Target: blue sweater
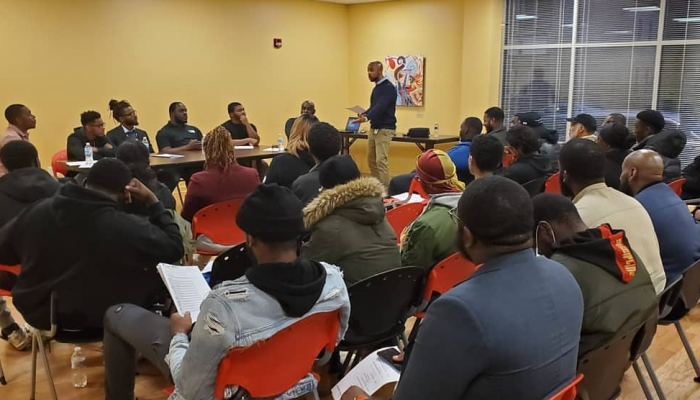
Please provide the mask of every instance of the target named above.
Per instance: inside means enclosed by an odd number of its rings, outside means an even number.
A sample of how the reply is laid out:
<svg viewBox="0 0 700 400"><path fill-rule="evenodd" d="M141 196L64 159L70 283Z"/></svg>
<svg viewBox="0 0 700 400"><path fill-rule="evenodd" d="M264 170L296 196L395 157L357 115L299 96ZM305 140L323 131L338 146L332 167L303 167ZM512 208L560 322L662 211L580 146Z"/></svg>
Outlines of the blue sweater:
<svg viewBox="0 0 700 400"><path fill-rule="evenodd" d="M674 278L679 276L700 257L700 229L689 212L686 205L666 184L659 182L643 189L635 197L646 210L651 218L659 244L662 261L667 277L667 282L671 282Z"/></svg>
<svg viewBox="0 0 700 400"><path fill-rule="evenodd" d="M489 260L466 281L439 298L429 309L415 343L413 351L392 400L424 400L428 399L451 400L499 399L540 400L547 398L573 380L576 373L578 346L583 314L582 294L575 279L561 264L535 255L531 248Z"/></svg>
<svg viewBox="0 0 700 400"><path fill-rule="evenodd" d="M367 118L370 122L371 129L388 129L395 130L397 121L395 115L397 94L396 89L389 80L385 79L376 85L372 91L370 102L370 107L366 112Z"/></svg>
<svg viewBox="0 0 700 400"><path fill-rule="evenodd" d="M448 150L447 153L450 158L455 165L458 176L459 176L460 180L464 181L463 177L469 176L469 165L468 161L470 152L471 141L463 141Z"/></svg>

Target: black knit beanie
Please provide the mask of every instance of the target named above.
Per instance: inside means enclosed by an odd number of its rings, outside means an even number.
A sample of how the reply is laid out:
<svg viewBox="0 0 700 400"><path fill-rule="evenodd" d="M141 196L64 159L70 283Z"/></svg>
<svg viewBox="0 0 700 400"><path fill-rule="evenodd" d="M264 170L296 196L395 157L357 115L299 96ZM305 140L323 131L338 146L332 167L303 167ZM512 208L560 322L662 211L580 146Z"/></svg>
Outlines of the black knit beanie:
<svg viewBox="0 0 700 400"><path fill-rule="evenodd" d="M353 159L348 156L334 156L323 162L319 168L319 181L322 187L326 189L330 189L338 185L344 184L350 181L357 179L361 176L359 169Z"/></svg>
<svg viewBox="0 0 700 400"><path fill-rule="evenodd" d="M272 184L268 185L262 184L257 187L241 204L236 217L236 223L241 230L254 237L269 243L276 243L294 240L304 233L303 206L300 200L287 188Z"/></svg>

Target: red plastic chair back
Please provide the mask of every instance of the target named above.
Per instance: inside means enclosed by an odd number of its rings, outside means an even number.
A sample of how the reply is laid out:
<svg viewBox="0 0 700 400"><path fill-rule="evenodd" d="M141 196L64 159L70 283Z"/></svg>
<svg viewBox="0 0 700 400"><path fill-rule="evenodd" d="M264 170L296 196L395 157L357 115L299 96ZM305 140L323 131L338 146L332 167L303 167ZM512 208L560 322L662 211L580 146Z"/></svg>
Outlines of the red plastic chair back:
<svg viewBox="0 0 700 400"><path fill-rule="evenodd" d="M64 149L59 151L52 156L51 165L54 177L58 178L60 174L65 177L68 171L67 165L60 161L67 161L67 150Z"/></svg>
<svg viewBox="0 0 700 400"><path fill-rule="evenodd" d="M225 387L237 385L246 389L253 398L263 398L274 397L288 390L311 371L313 365L321 350L332 352L335 348L340 325L338 311L310 315L264 341L258 342L249 347L232 349L219 365L214 394L214 398L223 399Z"/></svg>
<svg viewBox="0 0 700 400"><path fill-rule="evenodd" d="M236 245L245 241L245 233L236 225L235 221L238 210L244 198L236 198L208 206L196 212L192 220L192 228L194 239L201 235L206 235L214 242L221 245Z"/></svg>
<svg viewBox="0 0 700 400"><path fill-rule="evenodd" d="M422 186L419 179L416 177L414 177L411 182L408 193L408 199L410 199L411 195L414 194L420 195L421 197L427 201L429 198L429 196Z"/></svg>
<svg viewBox="0 0 700 400"><path fill-rule="evenodd" d="M560 179L559 181L560 174L561 173L557 172L556 173L550 176L547 180L545 184L545 188L544 192L546 193L550 193L561 194Z"/></svg>
<svg viewBox="0 0 700 400"><path fill-rule="evenodd" d="M8 266L0 264L0 271L6 271L19 276L21 267L18 265L12 266ZM11 292L7 290L1 289L0 290L0 296L7 297L11 297Z"/></svg>
<svg viewBox="0 0 700 400"><path fill-rule="evenodd" d="M397 238L397 243L400 243L402 231L417 218L422 212L424 208L424 203L407 203L390 210L386 214L387 220L394 230Z"/></svg>
<svg viewBox="0 0 700 400"><path fill-rule="evenodd" d="M679 196L681 195L683 186L686 180L685 178L680 178L678 179L673 181L668 184L669 187Z"/></svg>
<svg viewBox="0 0 700 400"><path fill-rule="evenodd" d="M479 267L467 260L458 253L454 253L443 260L432 268L429 274L423 293L423 297L426 303L430 302L435 294L442 295L451 289L455 286L469 278ZM416 313L415 317L424 318L425 311Z"/></svg>
<svg viewBox="0 0 700 400"><path fill-rule="evenodd" d="M505 168L511 165L515 160L515 155L512 154L505 151L502 160L502 167Z"/></svg>
<svg viewBox="0 0 700 400"><path fill-rule="evenodd" d="M546 400L575 400L577 393L577 389L576 387L580 382L583 378L583 374L578 373L575 378L573 382L572 382L559 392Z"/></svg>

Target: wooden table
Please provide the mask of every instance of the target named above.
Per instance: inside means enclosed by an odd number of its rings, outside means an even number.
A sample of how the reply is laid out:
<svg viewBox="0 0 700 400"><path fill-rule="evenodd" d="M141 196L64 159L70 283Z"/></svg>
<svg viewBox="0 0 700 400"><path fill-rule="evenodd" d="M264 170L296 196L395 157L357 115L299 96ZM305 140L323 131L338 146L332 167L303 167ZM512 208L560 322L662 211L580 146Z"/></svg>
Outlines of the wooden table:
<svg viewBox="0 0 700 400"><path fill-rule="evenodd" d="M398 134L392 138L392 141L397 142L413 143L423 152L429 149L433 149L436 144L452 143L461 141L460 140L459 136L442 135L435 137L415 138L417 137L407 137L402 134ZM368 139L368 133L357 133L349 131L340 131L343 138L343 154L350 155L350 148L355 141L359 139Z"/></svg>
<svg viewBox="0 0 700 400"><path fill-rule="evenodd" d="M184 157L168 158L150 156L150 167L155 170L173 168L178 168L188 166L199 166L203 167L205 159L204 154L199 150L195 151L190 151L184 154ZM276 151L265 151L273 146L259 146L252 149L236 149L235 153L237 161L242 162L247 161L251 161L253 168L257 167L257 162L264 159L273 158L283 152ZM89 170L89 168L81 168L77 166L67 166L68 171L82 172ZM65 164L67 161L60 161Z"/></svg>

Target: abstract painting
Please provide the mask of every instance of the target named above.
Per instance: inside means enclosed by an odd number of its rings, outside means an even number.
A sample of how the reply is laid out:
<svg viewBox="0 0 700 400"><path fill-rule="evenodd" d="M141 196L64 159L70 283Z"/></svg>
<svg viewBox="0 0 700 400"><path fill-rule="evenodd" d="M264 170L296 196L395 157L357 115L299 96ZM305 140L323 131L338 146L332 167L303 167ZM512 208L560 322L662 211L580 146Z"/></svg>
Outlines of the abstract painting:
<svg viewBox="0 0 700 400"><path fill-rule="evenodd" d="M385 64L387 68L385 77L393 84L397 90L397 105L411 107L423 107L423 101L424 57L421 55L400 55L396 56L387 56L385 60Z"/></svg>

